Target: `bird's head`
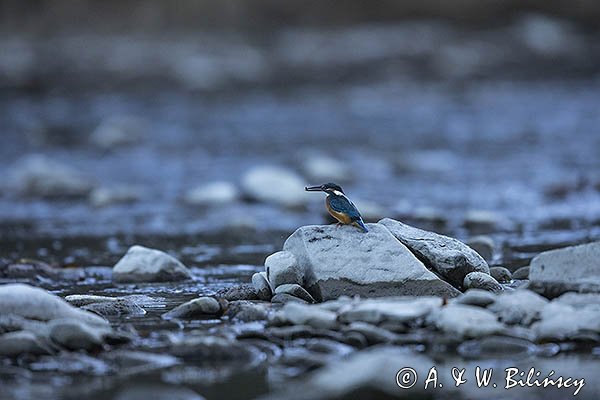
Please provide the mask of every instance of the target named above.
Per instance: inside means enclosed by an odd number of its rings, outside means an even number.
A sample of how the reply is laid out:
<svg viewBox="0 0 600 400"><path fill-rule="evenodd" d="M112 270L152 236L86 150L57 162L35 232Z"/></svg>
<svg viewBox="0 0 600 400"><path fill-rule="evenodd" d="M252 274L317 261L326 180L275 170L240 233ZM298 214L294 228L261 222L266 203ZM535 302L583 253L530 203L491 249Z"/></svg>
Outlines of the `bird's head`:
<svg viewBox="0 0 600 400"><path fill-rule="evenodd" d="M322 191L328 194L344 194L343 189L338 185L334 183L327 183L321 185L304 187L306 191Z"/></svg>

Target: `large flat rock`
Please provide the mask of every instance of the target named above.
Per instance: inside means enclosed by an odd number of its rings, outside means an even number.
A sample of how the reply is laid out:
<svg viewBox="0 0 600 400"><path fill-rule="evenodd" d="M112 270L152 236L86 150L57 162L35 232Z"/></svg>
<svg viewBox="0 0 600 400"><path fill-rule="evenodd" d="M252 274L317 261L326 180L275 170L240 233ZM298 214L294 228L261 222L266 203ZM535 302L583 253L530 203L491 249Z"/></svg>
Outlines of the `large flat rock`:
<svg viewBox="0 0 600 400"><path fill-rule="evenodd" d="M531 263L529 276L531 289L550 296L556 296L568 291L591 292L600 293L600 241L591 243L543 252L534 258Z"/></svg>
<svg viewBox="0 0 600 400"><path fill-rule="evenodd" d="M293 254L297 259L299 265L304 271L304 286L317 301L335 299L343 295L354 296L375 297L401 295L432 295L454 297L460 293L449 284L443 281L430 271L401 243L394 237L386 227L380 224L369 224L369 233L364 233L352 226L305 226L297 229L286 241L282 249Z"/></svg>
<svg viewBox="0 0 600 400"><path fill-rule="evenodd" d="M489 274L489 267L485 260L473 249L456 239L410 226L389 218L385 218L377 222L384 226L420 260L429 268L435 271L446 280L458 288L462 288L465 276L472 272L480 272Z"/></svg>

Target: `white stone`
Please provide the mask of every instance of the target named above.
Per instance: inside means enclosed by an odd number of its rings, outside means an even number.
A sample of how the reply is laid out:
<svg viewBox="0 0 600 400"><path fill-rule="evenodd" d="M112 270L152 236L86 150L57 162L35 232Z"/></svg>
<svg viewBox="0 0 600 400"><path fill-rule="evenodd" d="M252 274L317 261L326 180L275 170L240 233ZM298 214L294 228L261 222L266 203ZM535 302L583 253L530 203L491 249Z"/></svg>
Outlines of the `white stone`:
<svg viewBox="0 0 600 400"><path fill-rule="evenodd" d="M600 293L600 241L543 252L533 259L530 266L529 278L532 289L537 291L548 292L548 294L557 295L567 291L593 292Z"/></svg>
<svg viewBox="0 0 600 400"><path fill-rule="evenodd" d="M108 325L107 321L95 314L81 310L69 304L61 298L50 293L42 289L24 284L6 284L0 286L0 315L14 315L33 320L44 321L49 321L54 319L67 318L75 319L88 324L107 327Z"/></svg>
<svg viewBox="0 0 600 400"><path fill-rule="evenodd" d="M305 182L301 177L294 172L280 167L272 166L261 166L259 167L254 167L243 175L241 183L243 191L247 196L256 201L277 204L286 207L294 208L303 206L312 199L309 194L304 190Z"/></svg>
<svg viewBox="0 0 600 400"><path fill-rule="evenodd" d="M539 318L539 314L548 302L545 298L529 290L521 289L503 293L497 296L495 302L487 308L496 313L500 320L508 324L516 324L529 325Z"/></svg>
<svg viewBox="0 0 600 400"><path fill-rule="evenodd" d="M268 281L273 289L282 284L298 284L302 286L304 283L304 269L300 267L296 258L291 252L283 251L279 251L267 257L265 261L265 267Z"/></svg>
<svg viewBox="0 0 600 400"><path fill-rule="evenodd" d="M239 193L237 188L232 183L223 181L216 181L201 185L191 189L184 195L184 200L187 204L195 206L215 206L227 204L236 201L239 197Z"/></svg>
<svg viewBox="0 0 600 400"><path fill-rule="evenodd" d="M442 307L432 312L428 319L431 323L446 334L459 338L474 338L483 337L501 332L504 327L502 323L498 322L497 317L491 312L479 307L459 304L452 304L445 307Z"/></svg>
<svg viewBox="0 0 600 400"><path fill-rule="evenodd" d="M489 267L483 258L474 250L456 239L410 226L389 218L385 218L378 222L384 226L413 253L426 263L428 267L434 270L450 283L459 288L463 285L465 276L472 272L478 272L489 273Z"/></svg>
<svg viewBox="0 0 600 400"><path fill-rule="evenodd" d="M369 232L365 233L351 226L305 226L298 229L286 240L283 249L295 255L299 265L305 273L303 287L318 301L335 299L343 295L359 295L367 297L377 297L395 295L436 295L454 297L460 293L452 286L441 280L431 272L401 243L382 224L368 224Z"/></svg>
<svg viewBox="0 0 600 400"><path fill-rule="evenodd" d="M77 170L71 167L50 159L45 156L38 154L33 154L21 158L13 167L8 179L11 187L21 194L26 196L43 197L62 197L85 196L92 190L93 186L91 180L86 177Z"/></svg>
<svg viewBox="0 0 600 400"><path fill-rule="evenodd" d="M151 282L176 281L190 279L191 275L189 271L183 264L173 257L161 251L147 248L137 245L131 247L123 257L113 268L113 280L116 282Z"/></svg>

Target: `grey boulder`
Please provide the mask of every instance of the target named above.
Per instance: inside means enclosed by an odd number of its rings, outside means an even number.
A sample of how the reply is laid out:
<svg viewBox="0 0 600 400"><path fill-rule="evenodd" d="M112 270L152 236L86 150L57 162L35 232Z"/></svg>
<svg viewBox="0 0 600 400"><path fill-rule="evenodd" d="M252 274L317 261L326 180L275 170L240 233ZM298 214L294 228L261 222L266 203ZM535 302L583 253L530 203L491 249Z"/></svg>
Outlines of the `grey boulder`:
<svg viewBox="0 0 600 400"><path fill-rule="evenodd" d="M550 296L556 296L568 291L591 292L600 293L600 241L543 252L534 258L531 263L529 276L531 289Z"/></svg>
<svg viewBox="0 0 600 400"><path fill-rule="evenodd" d="M389 218L385 218L378 222L385 227L420 260L429 268L435 271L457 288L461 288L465 277L472 272L480 272L489 274L489 268L486 262L477 252L458 240L432 232L419 229Z"/></svg>
<svg viewBox="0 0 600 400"><path fill-rule="evenodd" d="M369 224L369 233L364 233L352 226L304 226L295 231L284 243L283 250L294 254L299 266L304 272L304 288L318 301L336 299L343 295L358 295L366 297L377 297L395 295L435 295L453 297L459 294L457 290L431 272L401 243L381 224Z"/></svg>
<svg viewBox="0 0 600 400"><path fill-rule="evenodd" d="M300 267L297 259L291 252L285 251L279 251L267 257L265 261L265 267L268 281L273 289L283 284L296 284L303 285L304 281L304 269Z"/></svg>
<svg viewBox="0 0 600 400"><path fill-rule="evenodd" d="M191 273L183 264L173 257L161 251L136 245L131 247L123 257L113 268L113 280L120 283L143 282L160 282L177 281L191 279Z"/></svg>

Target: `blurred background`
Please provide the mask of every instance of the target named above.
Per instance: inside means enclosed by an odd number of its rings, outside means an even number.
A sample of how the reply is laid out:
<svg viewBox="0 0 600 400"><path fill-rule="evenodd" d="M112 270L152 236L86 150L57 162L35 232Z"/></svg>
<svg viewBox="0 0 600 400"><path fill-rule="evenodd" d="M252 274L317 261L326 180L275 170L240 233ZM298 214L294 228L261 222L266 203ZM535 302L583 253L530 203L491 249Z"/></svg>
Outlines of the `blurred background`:
<svg viewBox="0 0 600 400"><path fill-rule="evenodd" d="M322 194L304 194L303 185L339 182L370 222L388 216L463 238L476 232L498 235L515 251L504 264L525 265L536 251L600 236L600 3L594 0L510 1L491 0L319 1L226 0L222 1L0 1L0 234L3 257L43 257L61 263L109 263L125 249L114 244L159 237L165 247L181 251L181 244L209 239L237 243L258 240L275 247L298 225L326 223ZM212 253L207 254L195 254L191 262L209 262ZM168 246L165 237L186 237ZM257 263L270 249L258 248Z"/></svg>

